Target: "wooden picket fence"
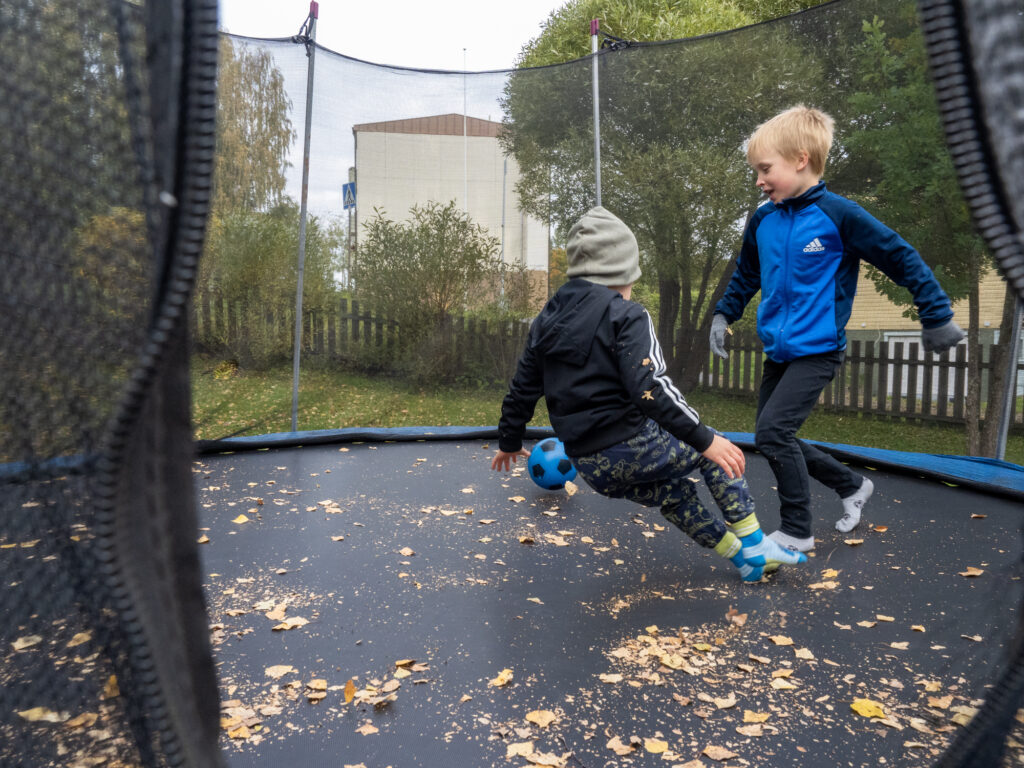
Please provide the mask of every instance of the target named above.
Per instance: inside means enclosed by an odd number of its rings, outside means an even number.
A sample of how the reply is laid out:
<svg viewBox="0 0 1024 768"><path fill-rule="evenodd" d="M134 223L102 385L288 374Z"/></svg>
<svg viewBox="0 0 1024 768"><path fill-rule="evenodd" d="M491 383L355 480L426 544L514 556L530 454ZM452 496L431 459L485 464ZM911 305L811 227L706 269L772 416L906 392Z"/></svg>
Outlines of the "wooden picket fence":
<svg viewBox="0 0 1024 768"><path fill-rule="evenodd" d="M967 390L967 348L963 344L939 356L923 354L918 342L905 339L898 341L849 341L845 363L819 399L823 409L962 424ZM400 327L386 312L374 310L356 300L341 298L334 307L304 312L303 360L345 365L366 370L388 370L390 350L398 345ZM428 353L446 361L440 379L503 382L512 376L529 328L526 322L490 322L481 319L450 317ZM194 309L195 337L202 349L244 358L252 338L271 339L280 359L290 359L294 330L291 312L276 316L201 296ZM764 355L760 341L753 332L738 332L729 339L730 357L726 361L712 355L700 381L703 389L756 398L762 375ZM990 348L985 347L980 366L983 405L1002 394L988 391L991 374ZM1020 394L1013 400L1011 425L1024 425L1024 411ZM1024 385L1024 374L1018 360L1017 391Z"/></svg>
<svg viewBox="0 0 1024 768"><path fill-rule="evenodd" d="M963 423L967 389L967 348L964 343L941 355L924 354L918 342L899 340L869 342L855 340L849 342L845 360L836 376L823 392L819 400L820 406L828 410L864 413L881 416L959 423ZM725 360L710 354L709 366L702 379L702 386L708 389L740 395L755 395L762 377L764 355L760 341L754 333L735 333L729 340L730 357ZM991 347L984 347L980 369L983 408L1003 393L987 392L992 376ZM1021 425L1024 421L1019 393L1012 401L1012 424ZM1018 357L1016 382L1018 394L1024 379L1023 368Z"/></svg>
<svg viewBox="0 0 1024 768"><path fill-rule="evenodd" d="M344 363L373 370L386 369L401 332L399 325L386 311L375 310L356 300L341 297L335 305L326 309L311 309L304 312L302 355L305 362ZM494 381L507 381L512 374L528 333L528 322L497 322L451 315L431 341L430 354L444 359L446 378ZM276 315L205 295L199 297L193 309L194 336L200 349L219 354L228 354L244 360L256 357L256 351L247 347L258 342L271 350L270 359L290 359L294 336L294 311L284 311Z"/></svg>

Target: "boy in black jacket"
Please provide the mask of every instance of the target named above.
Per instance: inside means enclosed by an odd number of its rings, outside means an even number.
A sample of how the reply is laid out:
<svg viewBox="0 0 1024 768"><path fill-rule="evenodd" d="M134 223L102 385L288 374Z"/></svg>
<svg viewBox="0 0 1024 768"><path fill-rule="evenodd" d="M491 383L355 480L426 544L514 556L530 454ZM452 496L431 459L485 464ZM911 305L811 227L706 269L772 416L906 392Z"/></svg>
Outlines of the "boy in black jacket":
<svg viewBox="0 0 1024 768"><path fill-rule="evenodd" d="M594 207L571 228L567 249L569 281L550 299L531 326L528 340L504 401L499 426L499 449L492 461L492 469L507 471L518 456L529 456L521 441L538 399L544 395L553 427L582 478L600 494L660 508L663 516L700 544L733 561L744 581L760 581L763 574L781 565L806 562L806 555L784 549L762 535L743 473L746 464L742 450L702 423L666 374L663 356L647 311L630 300L632 284L640 277L638 244L627 225L602 207ZM701 472L726 522L704 507L687 475L696 470Z"/></svg>

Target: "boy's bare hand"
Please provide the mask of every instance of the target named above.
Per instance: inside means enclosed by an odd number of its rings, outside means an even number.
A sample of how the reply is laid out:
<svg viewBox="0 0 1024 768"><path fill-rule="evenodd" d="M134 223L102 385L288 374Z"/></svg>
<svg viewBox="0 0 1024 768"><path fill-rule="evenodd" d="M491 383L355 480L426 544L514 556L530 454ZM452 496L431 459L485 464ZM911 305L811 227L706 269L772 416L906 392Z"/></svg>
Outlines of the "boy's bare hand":
<svg viewBox="0 0 1024 768"><path fill-rule="evenodd" d="M726 438L716 434L710 446L704 451L702 455L719 465L731 479L741 476L745 470L745 456L742 450Z"/></svg>
<svg viewBox="0 0 1024 768"><path fill-rule="evenodd" d="M505 452L499 449L492 460L491 466L492 470L508 471L510 468L510 463L513 464L517 461L517 457L522 456L528 458L531 452L522 447L518 452Z"/></svg>

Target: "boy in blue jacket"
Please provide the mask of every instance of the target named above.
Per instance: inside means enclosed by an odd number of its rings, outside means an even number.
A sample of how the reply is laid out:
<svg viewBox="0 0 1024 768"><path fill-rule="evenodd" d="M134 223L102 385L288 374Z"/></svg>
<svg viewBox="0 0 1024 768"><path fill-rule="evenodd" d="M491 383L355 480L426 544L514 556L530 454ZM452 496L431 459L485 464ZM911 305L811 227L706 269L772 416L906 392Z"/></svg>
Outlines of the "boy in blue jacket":
<svg viewBox="0 0 1024 768"><path fill-rule="evenodd" d="M755 445L767 459L777 479L781 525L770 537L785 547L805 552L813 548L808 475L834 490L843 502L844 513L834 526L841 532L850 532L860 521L861 509L873 492L872 481L855 473L829 455L798 439L795 435L843 361L846 347L845 328L851 313L861 260L867 261L911 292L923 327L922 344L927 352L941 352L957 344L965 335L954 321L950 301L919 254L902 238L852 201L828 191L821 177L832 142L834 121L821 111L798 104L757 127L749 141L746 158L757 174L756 185L769 201L758 208L747 225L735 271L714 312L710 340L713 353L728 358L724 345L728 325L739 319L752 296L761 291L756 327L766 355L755 426Z"/></svg>
<svg viewBox="0 0 1024 768"><path fill-rule="evenodd" d="M547 303L531 326L529 336L503 404L499 428L499 448L492 461L492 469L506 471L519 456L529 457L521 442L540 396L544 396L552 424L580 476L600 494L659 508L663 516L700 544L732 561L744 581L761 581L762 575L784 563L805 563L806 555L786 550L762 534L743 473L746 459L738 447L703 424L666 374L663 356L647 311L630 300L632 285L640 276L638 242L627 226L603 207L593 208L572 227L567 245L568 281ZM695 470L701 472L726 522L711 513L698 498L696 487L686 476Z"/></svg>

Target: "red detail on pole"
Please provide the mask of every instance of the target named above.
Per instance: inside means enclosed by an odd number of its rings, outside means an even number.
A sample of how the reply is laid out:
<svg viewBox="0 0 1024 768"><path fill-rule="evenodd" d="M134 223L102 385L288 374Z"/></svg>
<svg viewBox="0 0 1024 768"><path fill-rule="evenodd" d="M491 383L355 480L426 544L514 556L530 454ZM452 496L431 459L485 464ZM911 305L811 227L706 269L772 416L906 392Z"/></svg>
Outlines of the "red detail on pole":
<svg viewBox="0 0 1024 768"><path fill-rule="evenodd" d="M591 36L597 35L599 28L599 19L592 19L590 25L590 32Z"/></svg>
<svg viewBox="0 0 1024 768"><path fill-rule="evenodd" d="M310 17L314 19L318 19L318 12L319 4L315 0L311 0L310 5Z"/></svg>

